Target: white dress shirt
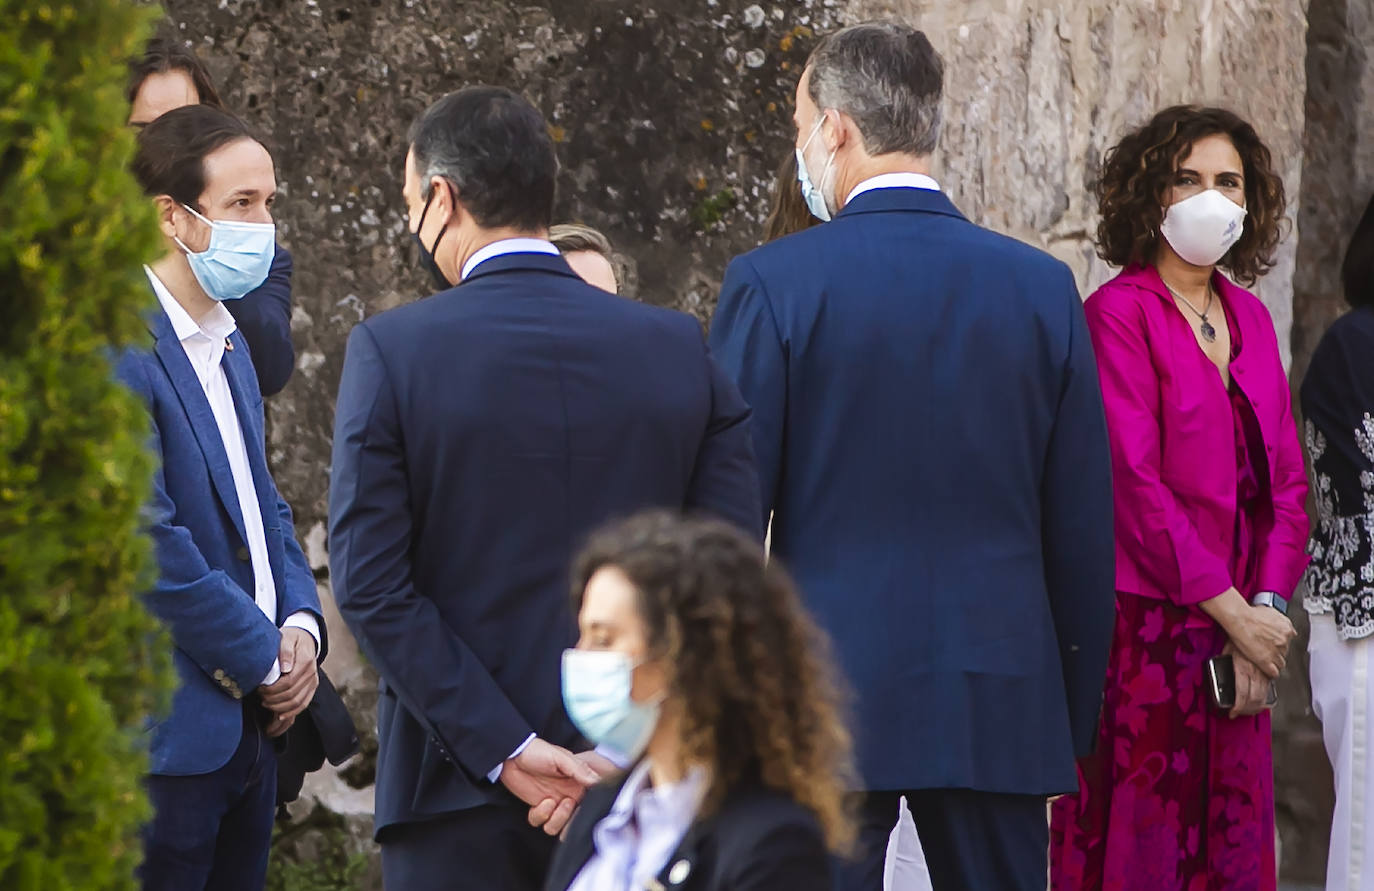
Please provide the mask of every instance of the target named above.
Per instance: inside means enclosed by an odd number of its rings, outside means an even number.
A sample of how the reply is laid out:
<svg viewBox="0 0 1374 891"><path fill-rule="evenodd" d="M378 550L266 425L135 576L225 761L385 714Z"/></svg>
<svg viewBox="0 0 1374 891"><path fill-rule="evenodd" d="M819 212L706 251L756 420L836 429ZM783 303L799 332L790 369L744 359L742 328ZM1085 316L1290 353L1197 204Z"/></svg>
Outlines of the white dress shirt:
<svg viewBox="0 0 1374 891"><path fill-rule="evenodd" d="M198 324L177 301L151 269L144 267L150 282L195 372L210 405L227 455L243 520L254 578L253 598L266 617L276 625L277 596L268 553L262 514L247 456L246 447L225 372L221 364L229 336L237 329L233 316L219 302ZM320 635L317 619L307 611L297 611L280 626L304 629L314 638L318 655ZM278 659L261 684L270 685L282 676Z"/></svg>
<svg viewBox="0 0 1374 891"><path fill-rule="evenodd" d="M649 760L645 759L631 773L607 815L593 828L594 853L574 879L568 891L638 891L658 876L682 841L695 818L707 785L707 772L696 767L679 783L656 787L649 785Z"/></svg>
<svg viewBox="0 0 1374 891"><path fill-rule="evenodd" d="M465 262L461 271L461 280L466 280L475 268L484 261L507 254L516 253L537 253L557 256L560 252L551 242L545 239L522 237L497 240L479 249Z"/></svg>
<svg viewBox="0 0 1374 891"><path fill-rule="evenodd" d="M938 183L930 176L923 174L911 172L896 172L877 175L861 182L852 189L846 200L846 205L862 193L876 189L893 188L915 188L940 191Z"/></svg>

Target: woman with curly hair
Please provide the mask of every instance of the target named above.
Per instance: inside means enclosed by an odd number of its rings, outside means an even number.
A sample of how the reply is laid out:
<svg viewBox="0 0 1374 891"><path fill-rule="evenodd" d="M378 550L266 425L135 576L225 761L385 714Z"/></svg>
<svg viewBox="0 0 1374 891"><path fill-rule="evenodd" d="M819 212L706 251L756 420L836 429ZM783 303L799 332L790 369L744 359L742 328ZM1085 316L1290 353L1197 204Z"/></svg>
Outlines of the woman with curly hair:
<svg viewBox="0 0 1374 891"><path fill-rule="evenodd" d="M1225 109L1180 106L1164 110L1107 154L1098 191L1101 218L1097 241L1100 257L1124 270L1087 299L1086 313L1097 357L1112 450L1115 507L1117 616L1097 750L1079 764L1080 792L1057 800L1052 808L1051 877L1054 889L1275 889L1276 876L1269 706L1294 632L1285 607L1306 565L1306 479L1286 379L1272 322L1263 304L1245 288L1272 267L1285 208L1284 189L1267 149L1251 125ZM1214 670L1225 693L1227 665L1234 674L1234 703L1217 704L1210 688Z"/></svg>
<svg viewBox="0 0 1374 891"><path fill-rule="evenodd" d="M556 854L545 888L549 891L628 891L654 887L699 891L825 891L831 887L827 850L844 849L854 833L844 808L850 742L840 718L825 640L803 611L792 584L777 564L767 564L757 543L722 524L650 512L613 527L592 539L575 570L574 599L580 630L578 646L564 655L564 698L570 717L587 738L636 762L628 774L588 791Z"/></svg>

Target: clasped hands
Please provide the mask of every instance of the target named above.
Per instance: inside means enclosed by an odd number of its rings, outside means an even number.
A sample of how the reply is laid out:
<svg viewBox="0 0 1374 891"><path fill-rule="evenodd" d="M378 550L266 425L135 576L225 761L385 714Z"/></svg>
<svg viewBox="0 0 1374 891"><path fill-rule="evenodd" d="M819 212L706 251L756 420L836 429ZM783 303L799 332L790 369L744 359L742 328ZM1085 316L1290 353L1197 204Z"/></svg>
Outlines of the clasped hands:
<svg viewBox="0 0 1374 891"><path fill-rule="evenodd" d="M297 716L309 706L318 685L317 655L315 638L308 632L298 627L282 628L278 659L281 675L273 684L261 686L259 690L262 703L274 716L265 731L267 736L274 738L282 735L291 727Z"/></svg>
<svg viewBox="0 0 1374 891"><path fill-rule="evenodd" d="M1286 664L1287 651L1296 633L1290 619L1271 607L1247 605L1238 611L1226 627L1229 641L1222 653L1232 655L1236 688L1236 703L1230 714L1232 718L1258 714L1269 707L1267 701L1270 683L1280 675Z"/></svg>
<svg viewBox="0 0 1374 891"><path fill-rule="evenodd" d="M542 828L549 836L559 836L571 818L585 790L616 769L610 761L592 751L576 754L536 737L517 757L504 761L499 780L511 793L530 806L529 825Z"/></svg>

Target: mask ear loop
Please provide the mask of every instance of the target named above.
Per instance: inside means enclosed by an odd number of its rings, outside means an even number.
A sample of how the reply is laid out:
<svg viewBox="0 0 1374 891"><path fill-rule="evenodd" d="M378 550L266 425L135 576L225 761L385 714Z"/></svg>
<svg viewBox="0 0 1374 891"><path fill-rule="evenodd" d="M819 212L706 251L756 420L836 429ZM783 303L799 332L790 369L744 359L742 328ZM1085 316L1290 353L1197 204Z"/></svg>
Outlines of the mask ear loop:
<svg viewBox="0 0 1374 891"><path fill-rule="evenodd" d="M211 229L212 237L215 227L214 222L205 217L185 203L179 205L188 212L207 225ZM174 235L173 240L187 255L205 253L205 251L192 251L179 237ZM207 252L210 247L207 245Z"/></svg>

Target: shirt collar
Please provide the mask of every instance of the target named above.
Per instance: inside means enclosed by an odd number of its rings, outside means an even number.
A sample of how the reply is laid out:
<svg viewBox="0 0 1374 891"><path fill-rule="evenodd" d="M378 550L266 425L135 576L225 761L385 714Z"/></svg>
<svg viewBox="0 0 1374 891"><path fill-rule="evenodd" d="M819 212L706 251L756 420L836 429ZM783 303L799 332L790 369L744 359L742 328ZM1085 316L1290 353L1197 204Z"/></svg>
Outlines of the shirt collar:
<svg viewBox="0 0 1374 891"><path fill-rule="evenodd" d="M689 824L694 817L701 796L705 790L707 782L707 772L702 767L694 767L677 783L654 787L650 786L650 761L646 757L632 771L620 791L611 809L600 825L609 830L617 830L628 824L635 812L645 798L651 797L665 811L685 818L684 825Z"/></svg>
<svg viewBox="0 0 1374 891"><path fill-rule="evenodd" d="M484 261L507 254L516 253L535 253L557 255L561 252L549 241L541 238L517 237L495 241L479 249L467 260L462 269L460 280L466 280L475 268Z"/></svg>
<svg viewBox="0 0 1374 891"><path fill-rule="evenodd" d="M917 188L940 192L940 187L936 180L925 174L910 172L891 172L877 175L861 182L853 188L846 199L846 204L853 201L856 197L868 191L887 188Z"/></svg>
<svg viewBox="0 0 1374 891"><path fill-rule="evenodd" d="M145 272L162 307L172 323L173 330L179 341L184 341L198 334L202 334L213 341L220 341L230 336L236 329L236 322L223 304L218 302L200 323L196 322L174 297L165 285L149 267L145 266Z"/></svg>

